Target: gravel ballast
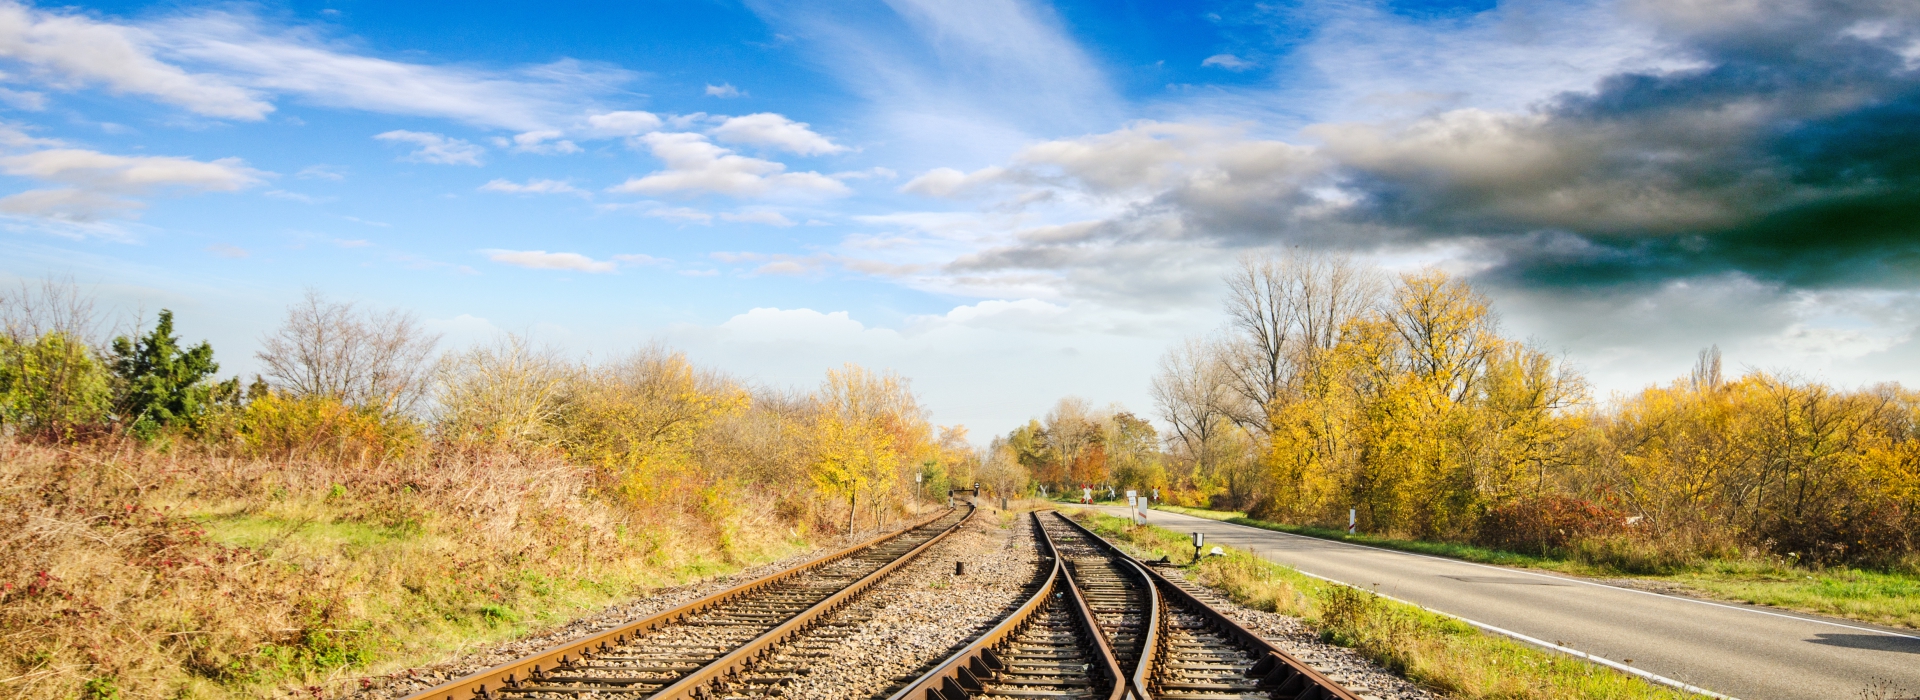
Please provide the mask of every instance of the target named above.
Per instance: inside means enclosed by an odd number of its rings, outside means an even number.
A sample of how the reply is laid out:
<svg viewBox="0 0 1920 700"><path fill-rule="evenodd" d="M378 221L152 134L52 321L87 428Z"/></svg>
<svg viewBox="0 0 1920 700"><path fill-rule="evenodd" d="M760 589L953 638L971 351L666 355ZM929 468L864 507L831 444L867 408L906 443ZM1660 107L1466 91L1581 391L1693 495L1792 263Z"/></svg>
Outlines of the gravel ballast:
<svg viewBox="0 0 1920 700"><path fill-rule="evenodd" d="M747 675L750 682L726 688L723 697L826 699L884 697L944 659L993 626L1032 594L1039 566L1029 516L984 509L967 524L847 607L829 616L799 639L781 646L775 658ZM955 576L955 562L964 563L966 573Z"/></svg>

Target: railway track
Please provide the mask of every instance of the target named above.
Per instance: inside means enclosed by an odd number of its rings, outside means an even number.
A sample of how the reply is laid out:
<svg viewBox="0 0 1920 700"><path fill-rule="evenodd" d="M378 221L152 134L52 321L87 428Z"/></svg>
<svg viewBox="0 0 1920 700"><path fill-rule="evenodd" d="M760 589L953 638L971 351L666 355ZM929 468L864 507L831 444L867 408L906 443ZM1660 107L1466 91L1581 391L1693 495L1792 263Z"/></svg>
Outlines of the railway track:
<svg viewBox="0 0 1920 700"><path fill-rule="evenodd" d="M627 699L672 700L713 697L720 684L749 681L757 663L767 660L776 646L801 634L822 617L840 608L958 528L975 511L971 505L938 513L898 533L879 537L771 576L760 578L673 609L409 696L406 700L489 700L608 697Z"/></svg>
<svg viewBox="0 0 1920 700"><path fill-rule="evenodd" d="M1048 584L999 625L888 700L965 700L969 698L1069 698L1217 700L1358 700L1355 695L1202 602L1188 589L1137 561L1071 520L1053 512L1032 514L1045 546L1055 556Z"/></svg>

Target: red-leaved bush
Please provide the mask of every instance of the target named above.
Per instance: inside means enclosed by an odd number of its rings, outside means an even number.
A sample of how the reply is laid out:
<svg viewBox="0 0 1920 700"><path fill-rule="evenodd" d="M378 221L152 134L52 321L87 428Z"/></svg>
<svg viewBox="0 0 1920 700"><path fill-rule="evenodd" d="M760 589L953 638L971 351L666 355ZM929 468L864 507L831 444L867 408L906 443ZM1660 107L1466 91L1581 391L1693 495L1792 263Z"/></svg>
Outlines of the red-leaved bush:
<svg viewBox="0 0 1920 700"><path fill-rule="evenodd" d="M1542 554L1565 549L1579 540L1616 534L1624 530L1627 517L1624 513L1578 498L1555 494L1523 499L1491 510L1482 517L1474 540L1476 544L1505 550L1534 554Z"/></svg>

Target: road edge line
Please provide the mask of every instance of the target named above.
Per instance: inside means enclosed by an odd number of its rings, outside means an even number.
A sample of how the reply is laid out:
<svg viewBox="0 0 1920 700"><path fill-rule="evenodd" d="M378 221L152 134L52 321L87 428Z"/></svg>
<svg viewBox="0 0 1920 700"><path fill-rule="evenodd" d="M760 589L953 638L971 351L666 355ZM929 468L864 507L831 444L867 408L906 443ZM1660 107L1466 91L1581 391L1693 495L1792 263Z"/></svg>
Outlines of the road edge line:
<svg viewBox="0 0 1920 700"><path fill-rule="evenodd" d="M1518 641L1617 670L1663 686L1719 700L1739 700L1732 697L1585 652L1549 642L1520 633L1437 610L1352 584L1296 569L1297 573L1333 584L1367 592L1384 599L1410 606L1433 614L1457 620L1481 630L1511 638Z"/></svg>
<svg viewBox="0 0 1920 700"><path fill-rule="evenodd" d="M1167 514L1189 517L1252 530L1390 553L1455 563L1585 585L1738 611L1830 626L1887 636L1920 640L1920 636L1847 624L1834 621L1805 616L1812 613L1793 614L1759 608L1761 604L1751 604L1747 607L1714 601L1659 593L1547 573L1522 567L1503 566L1454 558L1294 533L1188 515L1170 511L1158 511Z"/></svg>

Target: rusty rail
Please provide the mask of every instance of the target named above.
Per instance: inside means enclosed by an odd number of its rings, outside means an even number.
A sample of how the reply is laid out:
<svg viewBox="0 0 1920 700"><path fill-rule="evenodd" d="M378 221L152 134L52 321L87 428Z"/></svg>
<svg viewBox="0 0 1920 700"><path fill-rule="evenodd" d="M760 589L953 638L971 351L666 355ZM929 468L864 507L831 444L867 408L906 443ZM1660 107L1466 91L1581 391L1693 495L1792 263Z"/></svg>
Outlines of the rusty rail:
<svg viewBox="0 0 1920 700"><path fill-rule="evenodd" d="M1010 664L994 649L1002 649L1025 631L1056 596L1064 598L1099 664L1101 673L1086 672L1090 683L1102 675L1111 687L1107 700L1122 700L1128 693L1125 675L1114 658L1096 619L1065 567L1064 560L1041 524L1039 513L1030 513L1037 543L1043 547L1044 557L1054 560L1044 583L1034 595L992 629L904 688L890 696L888 700L963 700L986 691L987 686L1003 676Z"/></svg>
<svg viewBox="0 0 1920 700"><path fill-rule="evenodd" d="M649 696L649 700L688 700L708 697L707 686L716 682L733 678L756 662L767 657L778 644L799 633L819 619L844 606L959 528L966 518L896 559L755 639ZM970 510L967 517L971 517L975 510Z"/></svg>
<svg viewBox="0 0 1920 700"><path fill-rule="evenodd" d="M627 642L628 638L701 612L724 606L743 597L836 562L935 522L950 512L940 511L895 532L881 535L775 574L750 581L632 623L564 643L502 665L487 669L408 696L403 700L466 700L495 697L490 691L509 687L523 680L537 678L546 670L563 668L579 660ZM973 513L970 505L969 512L952 526L875 573L889 573L957 529ZM859 587L863 591L878 579L871 574L847 588ZM801 614L816 617L823 602ZM717 661L737 662L737 650ZM761 643L768 635L763 635L749 643ZM844 601L844 596L837 594L829 600ZM681 686L677 683L663 691Z"/></svg>
<svg viewBox="0 0 1920 700"><path fill-rule="evenodd" d="M1207 631L1224 639L1255 661L1244 673L1244 678L1256 679L1256 686L1271 697L1298 700L1362 700L1358 696L1208 605L1183 587L1151 567L1142 565L1130 555L1071 518L1059 517L1116 555L1131 562L1153 580L1166 607L1203 619ZM1167 635L1161 634L1157 641L1150 664L1144 656L1141 668L1153 666L1153 673L1145 675L1147 691L1157 695L1170 680L1163 668L1170 654Z"/></svg>

